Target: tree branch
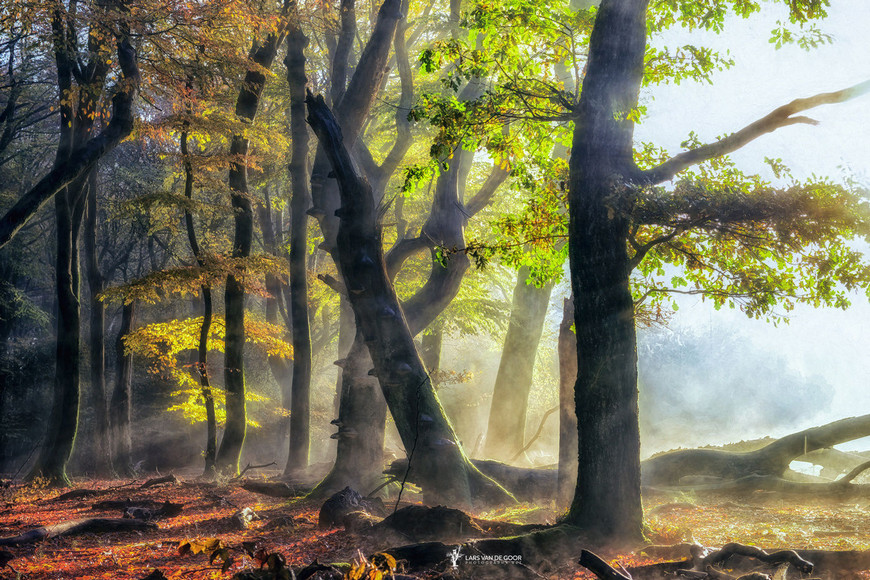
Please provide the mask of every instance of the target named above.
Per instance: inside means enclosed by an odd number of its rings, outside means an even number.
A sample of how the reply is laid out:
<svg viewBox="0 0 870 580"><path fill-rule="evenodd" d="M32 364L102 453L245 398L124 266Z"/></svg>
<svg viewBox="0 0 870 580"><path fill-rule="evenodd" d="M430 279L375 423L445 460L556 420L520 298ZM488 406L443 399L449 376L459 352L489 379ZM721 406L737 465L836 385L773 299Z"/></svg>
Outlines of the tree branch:
<svg viewBox="0 0 870 580"><path fill-rule="evenodd" d="M671 179L680 172L694 165L735 151L761 136L786 126L796 124L818 124L814 120L796 114L822 105L840 103L862 95L870 91L870 81L866 81L840 91L817 94L811 97L798 99L776 109L767 115L736 132L711 144L704 145L677 155L657 166L641 173L642 179L649 184L657 184Z"/></svg>

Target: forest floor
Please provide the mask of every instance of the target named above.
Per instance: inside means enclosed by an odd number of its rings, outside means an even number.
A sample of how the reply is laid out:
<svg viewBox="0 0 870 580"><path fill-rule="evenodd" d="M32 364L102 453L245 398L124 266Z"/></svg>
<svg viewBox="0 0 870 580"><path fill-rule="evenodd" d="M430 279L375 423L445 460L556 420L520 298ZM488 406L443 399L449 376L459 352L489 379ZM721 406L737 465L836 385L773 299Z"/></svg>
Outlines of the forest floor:
<svg viewBox="0 0 870 580"><path fill-rule="evenodd" d="M18 546L2 546L11 567L0 567L0 578L68 579L87 578L141 579L158 570L168 579L229 579L238 571L256 566L255 558L243 551L243 542L283 556L289 566L301 566L314 562L350 562L388 547L371 535L355 535L340 528L322 530L317 527L320 502L280 499L252 493L232 483L217 487L178 483L139 489L140 481L77 480L76 487L98 491L92 496L66 500L57 499L63 491L32 485L5 484L0 490L0 538L15 536L38 527L85 518L117 518L121 511L91 509L96 501L135 499L184 504L182 514L157 521L158 529L141 532L116 532L58 537ZM698 543L710 547L736 542L768 548L854 550L870 550L870 501L835 504L803 501L799 504L767 494L757 494L746 497L683 494L679 496L656 496L645 499L649 539L656 544ZM488 519L526 523L553 523L558 517L552 506L524 505L478 515ZM657 562L654 558L632 553L600 555L624 566ZM232 523L232 515L248 506L259 516L244 530ZM560 570L553 578L593 578L577 564ZM205 547L214 537L227 549L210 563L209 554L217 544ZM192 542L192 550L178 550L181 545ZM437 577L436 570L425 577Z"/></svg>

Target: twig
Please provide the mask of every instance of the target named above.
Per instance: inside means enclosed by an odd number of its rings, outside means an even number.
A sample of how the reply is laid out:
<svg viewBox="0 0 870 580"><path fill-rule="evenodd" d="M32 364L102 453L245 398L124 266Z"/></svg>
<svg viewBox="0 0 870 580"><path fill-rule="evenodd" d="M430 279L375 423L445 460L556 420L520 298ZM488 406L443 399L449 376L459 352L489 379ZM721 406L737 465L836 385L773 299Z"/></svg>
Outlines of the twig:
<svg viewBox="0 0 870 580"><path fill-rule="evenodd" d="M229 481L236 481L242 478L243 475L248 471L254 469L260 469L278 464L274 461L266 464L258 465L251 465L249 462L246 466L238 475Z"/></svg>
<svg viewBox="0 0 870 580"><path fill-rule="evenodd" d="M531 446L542 433L545 422L548 417L559 409L558 405L546 411L539 424L537 431L530 440L526 443L524 447L517 452L510 460L512 462L516 460L521 455L531 447Z"/></svg>

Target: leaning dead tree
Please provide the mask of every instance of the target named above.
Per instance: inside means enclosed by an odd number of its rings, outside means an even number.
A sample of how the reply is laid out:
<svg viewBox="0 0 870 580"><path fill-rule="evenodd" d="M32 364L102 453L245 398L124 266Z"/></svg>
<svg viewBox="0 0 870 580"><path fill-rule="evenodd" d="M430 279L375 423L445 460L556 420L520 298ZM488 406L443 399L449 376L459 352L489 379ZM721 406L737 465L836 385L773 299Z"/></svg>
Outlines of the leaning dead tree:
<svg viewBox="0 0 870 580"><path fill-rule="evenodd" d="M811 490L815 484L787 481L782 478L792 461L806 456L805 460L812 463L820 450L829 449L838 444L870 436L870 414L837 421L791 434L776 440L757 450L743 453L712 449L693 449L668 452L648 459L642 463L642 483L645 487L672 486L680 485L688 476L703 476L719 478L722 482L712 485L728 487L743 486L767 488L783 491ZM856 477L865 467L857 473L853 472L833 483L842 484L847 483Z"/></svg>

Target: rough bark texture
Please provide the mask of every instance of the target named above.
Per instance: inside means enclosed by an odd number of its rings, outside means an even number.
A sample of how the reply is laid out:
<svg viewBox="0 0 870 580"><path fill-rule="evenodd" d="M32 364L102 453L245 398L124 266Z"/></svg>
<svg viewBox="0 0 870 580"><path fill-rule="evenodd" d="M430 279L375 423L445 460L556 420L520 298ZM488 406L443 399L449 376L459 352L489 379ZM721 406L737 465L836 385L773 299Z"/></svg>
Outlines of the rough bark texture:
<svg viewBox="0 0 870 580"><path fill-rule="evenodd" d="M245 290L242 282L233 275L228 275L225 290L225 366L224 381L226 392L226 428L216 456L216 466L220 470L238 474L240 457L246 434L245 378L244 374L245 314ZM236 160L231 164L229 175L232 206L235 214L234 225L233 258L244 258L250 256L253 239L253 208L248 192L247 169L248 139L242 134L233 135L229 154ZM270 69L283 38L275 34L269 36L263 44L256 43L249 55L250 60L258 66L246 72L236 103L236 115L243 123L253 123L266 81L265 73L261 69Z"/></svg>
<svg viewBox="0 0 870 580"><path fill-rule="evenodd" d="M508 500L510 496L495 483L481 474L466 457L432 387L387 274L383 257L381 231L370 187L359 176L351 160L336 121L321 98L308 97L309 120L336 174L341 195L340 224L337 234L340 267L359 329L371 354L378 380L409 456L410 468L422 472L421 480L429 496L458 505L472 505L472 499L482 504Z"/></svg>
<svg viewBox="0 0 870 580"><path fill-rule="evenodd" d="M292 150L289 168L292 190L290 204L290 244L289 257L290 279L290 312L294 358L293 362L289 449L285 475L307 468L310 443L310 394L312 349L309 320L307 275L306 261L307 257L308 210L310 205L309 179L307 169L309 144L308 130L305 120L305 87L307 83L304 50L309 42L296 21L289 28L286 44L287 52L285 62L290 93L290 115ZM341 8L343 17L345 5L344 1Z"/></svg>
<svg viewBox="0 0 870 580"><path fill-rule="evenodd" d="M636 338L632 295L629 286L630 263L627 251L628 221L623 212L610 204L628 189L636 171L632 155L633 124L625 116L636 107L643 71L646 42L646 0L603 0L590 40L587 68L577 112L570 163L569 208L570 238L569 249L578 351L578 377L575 389L575 403L579 428L578 462L582 468L566 522L594 530L603 537L624 540L642 539L642 510L640 500L640 447L637 400Z"/></svg>
<svg viewBox="0 0 870 580"><path fill-rule="evenodd" d="M524 446L526 437L525 430L529 396L532 386L534 365L553 286L552 282L540 288L527 283L530 268L524 266L519 270L514 291L509 324L495 381L487 431L486 456L493 459L510 461Z"/></svg>

